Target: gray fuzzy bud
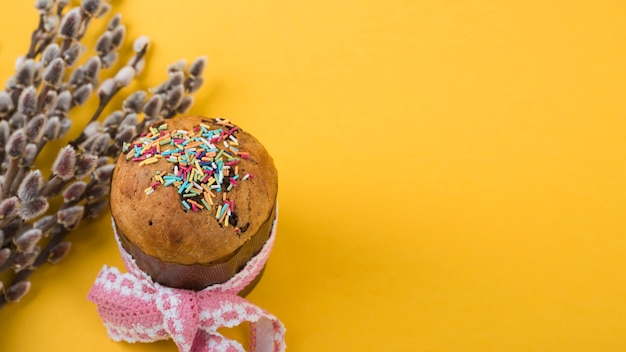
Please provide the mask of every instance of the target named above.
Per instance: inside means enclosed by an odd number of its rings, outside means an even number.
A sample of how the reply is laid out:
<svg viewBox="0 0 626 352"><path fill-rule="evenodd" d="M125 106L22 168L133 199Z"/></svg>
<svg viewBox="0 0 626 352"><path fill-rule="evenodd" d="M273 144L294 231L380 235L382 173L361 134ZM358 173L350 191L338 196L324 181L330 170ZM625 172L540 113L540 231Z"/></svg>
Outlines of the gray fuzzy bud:
<svg viewBox="0 0 626 352"><path fill-rule="evenodd" d="M60 122L58 116L51 116L53 117L49 118L44 129L44 138L46 138L46 140L53 140L58 138L60 127Z"/></svg>
<svg viewBox="0 0 626 352"><path fill-rule="evenodd" d="M26 144L27 140L26 136L22 128L13 132L10 136L5 147L9 156L13 158L18 158L22 153Z"/></svg>
<svg viewBox="0 0 626 352"><path fill-rule="evenodd" d="M154 95L147 101L143 108L145 115L151 118L155 118L159 116L162 108L163 102L162 98L158 95Z"/></svg>
<svg viewBox="0 0 626 352"><path fill-rule="evenodd" d="M148 36L142 35L135 40L133 44L133 50L134 52L138 53L144 50L147 50L150 44L150 40Z"/></svg>
<svg viewBox="0 0 626 352"><path fill-rule="evenodd" d="M132 138L136 135L136 127L134 126L126 126L122 128L121 128L119 132L116 134L115 138L115 142L117 146L122 146L124 142L130 142Z"/></svg>
<svg viewBox="0 0 626 352"><path fill-rule="evenodd" d="M98 90L98 94L101 99L112 94L113 90L115 87L115 82L112 78L108 78L103 81Z"/></svg>
<svg viewBox="0 0 626 352"><path fill-rule="evenodd" d="M75 177L80 180L86 177L94 171L97 165L98 157L92 154L80 154L76 161L76 166Z"/></svg>
<svg viewBox="0 0 626 352"><path fill-rule="evenodd" d="M23 90L19 97L18 104L18 112L19 112L27 116L31 116L35 113L37 106L37 93L35 87L29 86Z"/></svg>
<svg viewBox="0 0 626 352"><path fill-rule="evenodd" d="M178 85L168 92L167 97L167 105L173 110L175 110L181 102L183 98L184 90L184 89L182 85Z"/></svg>
<svg viewBox="0 0 626 352"><path fill-rule="evenodd" d="M74 65L74 64L83 52L84 52L85 48L81 43L77 42L74 42L63 54L63 58L67 64L70 67Z"/></svg>
<svg viewBox="0 0 626 352"><path fill-rule="evenodd" d="M20 56L19 55L15 61L14 66L15 70L18 70L22 65L26 59L27 58L23 55Z"/></svg>
<svg viewBox="0 0 626 352"><path fill-rule="evenodd" d="M71 249L71 242L65 241L56 245L50 249L48 256L48 262L55 264L57 263L64 258L68 254L70 249Z"/></svg>
<svg viewBox="0 0 626 352"><path fill-rule="evenodd" d="M94 219L98 217L102 211L106 208L108 204L108 200L106 199L100 199L92 203L89 203L87 209L87 217L90 219Z"/></svg>
<svg viewBox="0 0 626 352"><path fill-rule="evenodd" d="M108 164L98 167L95 171L95 179L100 183L107 183L110 181L113 171L115 167L115 164Z"/></svg>
<svg viewBox="0 0 626 352"><path fill-rule="evenodd" d="M80 199L83 195L86 189L87 184L85 182L81 181L76 181L69 185L63 192L63 196L64 200L66 203L75 201L76 200Z"/></svg>
<svg viewBox="0 0 626 352"><path fill-rule="evenodd" d="M75 170L76 152L73 147L68 145L60 150L52 167L52 172L63 180L68 180L72 178L75 174Z"/></svg>
<svg viewBox="0 0 626 352"><path fill-rule="evenodd" d="M15 256L12 263L11 268L17 273L23 270L30 268L36 259L41 249L40 247L35 245L33 249L29 252L22 252L18 251Z"/></svg>
<svg viewBox="0 0 626 352"><path fill-rule="evenodd" d="M167 80L156 87L152 88L149 89L150 92L154 94L163 94L167 92L170 88L170 81L169 79Z"/></svg>
<svg viewBox="0 0 626 352"><path fill-rule="evenodd" d="M194 76L195 77L201 76L205 68L207 63L207 58L204 56L202 56L198 58L190 65L189 70L190 75Z"/></svg>
<svg viewBox="0 0 626 352"><path fill-rule="evenodd" d="M103 127L104 129L115 128L119 125L121 121L124 116L123 112L119 110L114 111L114 112L107 116L103 122Z"/></svg>
<svg viewBox="0 0 626 352"><path fill-rule="evenodd" d="M122 128L128 126L136 126L138 122L138 118L137 114L133 113L127 113L124 118L120 124L120 128Z"/></svg>
<svg viewBox="0 0 626 352"><path fill-rule="evenodd" d="M117 13L114 17L112 17L108 24L107 29L107 31L111 31L115 29L116 27L120 25L121 21L121 14Z"/></svg>
<svg viewBox="0 0 626 352"><path fill-rule="evenodd" d="M178 114L185 114L191 107L194 103L194 97L191 95L187 95L189 96L185 96L176 110Z"/></svg>
<svg viewBox="0 0 626 352"><path fill-rule="evenodd" d="M85 13L89 16L94 16L98 11L100 7L101 1L102 0L82 0L81 5L81 7Z"/></svg>
<svg viewBox="0 0 626 352"><path fill-rule="evenodd" d="M119 25L112 31L111 40L111 44L113 48L119 48L121 45L124 39L126 32L126 27L123 25Z"/></svg>
<svg viewBox="0 0 626 352"><path fill-rule="evenodd" d="M38 61L35 61L34 64L34 70L35 68L34 77L34 83L33 85L37 87L41 81L42 76L44 67L42 62Z"/></svg>
<svg viewBox="0 0 626 352"><path fill-rule="evenodd" d="M72 120L68 118L65 118L61 120L60 121L59 138L61 138L66 135L70 128L71 128Z"/></svg>
<svg viewBox="0 0 626 352"><path fill-rule="evenodd" d="M44 20L44 31L49 33L54 32L56 31L59 25L60 21L60 19L58 15L54 14L50 15L47 15Z"/></svg>
<svg viewBox="0 0 626 352"><path fill-rule="evenodd" d="M48 66L54 59L59 58L60 54L60 49L58 45L56 44L51 44L46 47L46 48L43 53L41 59L42 64L43 63L44 67Z"/></svg>
<svg viewBox="0 0 626 352"><path fill-rule="evenodd" d="M140 90L135 92L126 98L123 103L123 108L125 112L129 112L140 113L142 112L143 105L148 93L144 91Z"/></svg>
<svg viewBox="0 0 626 352"><path fill-rule="evenodd" d="M20 252L32 252L39 241L43 236L42 231L39 229L33 228L28 230L13 238L13 242L17 247Z"/></svg>
<svg viewBox="0 0 626 352"><path fill-rule="evenodd" d="M111 50L112 48L112 32L107 31L102 34L98 39L96 43L95 49L99 56L104 56L108 54Z"/></svg>
<svg viewBox="0 0 626 352"><path fill-rule="evenodd" d="M180 71L184 71L186 66L187 66L187 61L183 59L180 60L167 67L168 73L172 73Z"/></svg>
<svg viewBox="0 0 626 352"><path fill-rule="evenodd" d="M5 120L1 120L0 123L0 148L4 148L8 140L10 132L10 127L7 121Z"/></svg>
<svg viewBox="0 0 626 352"><path fill-rule="evenodd" d="M101 63L101 59L100 58L96 56L91 56L84 65L84 70L86 78L87 77L94 82L96 81L102 65Z"/></svg>
<svg viewBox="0 0 626 352"><path fill-rule="evenodd" d="M195 77L187 82L186 91L189 93L194 93L199 90L202 85L204 81L204 77Z"/></svg>
<svg viewBox="0 0 626 352"><path fill-rule="evenodd" d="M33 225L33 227L41 230L44 234L51 228L56 224L56 216L54 215L45 215L47 216L43 216L36 221Z"/></svg>
<svg viewBox="0 0 626 352"><path fill-rule="evenodd" d="M118 52L114 51L107 54L107 55L102 57L102 65L104 68L108 68L112 66L117 60L118 56Z"/></svg>
<svg viewBox="0 0 626 352"><path fill-rule="evenodd" d="M106 153L109 147L111 142L111 138L109 134L105 133L101 133L96 136L97 138L93 146L93 150L95 154L102 154Z"/></svg>
<svg viewBox="0 0 626 352"><path fill-rule="evenodd" d="M80 26L82 19L81 12L81 8L73 8L63 17L59 31L59 35L66 38L73 38L77 36Z"/></svg>
<svg viewBox="0 0 626 352"><path fill-rule="evenodd" d="M17 111L12 114L12 115L9 120L10 126L14 129L23 127L26 120L26 116L22 113L18 111Z"/></svg>
<svg viewBox="0 0 626 352"><path fill-rule="evenodd" d="M53 109L53 107L56 103L57 97L57 93L55 90L52 90L48 91L44 100L43 106L45 111L49 111Z"/></svg>
<svg viewBox="0 0 626 352"><path fill-rule="evenodd" d="M174 87L178 85L182 85L184 81L185 77L184 73L181 71L178 71L171 73L169 78L167 82L166 82L169 86L170 87Z"/></svg>
<svg viewBox="0 0 626 352"><path fill-rule="evenodd" d="M72 99L72 95L70 91L66 90L66 91L61 92L58 96L54 109L58 112L65 114L68 112L71 106Z"/></svg>
<svg viewBox="0 0 626 352"><path fill-rule="evenodd" d="M75 88L81 85L85 82L85 71L83 67L77 67L71 74L69 80L69 84L74 88Z"/></svg>
<svg viewBox="0 0 626 352"><path fill-rule="evenodd" d="M102 129L99 121L93 121L87 125L83 131L84 134L88 137L89 137L97 133L101 132Z"/></svg>
<svg viewBox="0 0 626 352"><path fill-rule="evenodd" d="M28 143L25 148L22 156L23 158L23 164L26 165L33 165L38 153L38 148L36 144L32 143Z"/></svg>
<svg viewBox="0 0 626 352"><path fill-rule="evenodd" d="M97 167L101 167L107 165L111 162L111 158L107 156L100 156L99 158L98 156Z"/></svg>
<svg viewBox="0 0 626 352"><path fill-rule="evenodd" d="M54 87L58 87L65 74L65 64L64 60L60 58L56 58L47 66L44 72L43 76L43 80L48 84Z"/></svg>
<svg viewBox="0 0 626 352"><path fill-rule="evenodd" d="M23 87L32 85L34 80L35 70L34 60L30 59L26 59L28 60L23 61L19 67L16 73L15 77L17 85Z"/></svg>
<svg viewBox="0 0 626 352"><path fill-rule="evenodd" d="M41 14L47 14L51 9L55 1L51 0L36 0L35 3L35 7L39 12Z"/></svg>
<svg viewBox="0 0 626 352"><path fill-rule="evenodd" d="M110 11L112 7L107 3L102 3L99 10L97 12L94 16L96 18L100 18L106 14Z"/></svg>
<svg viewBox="0 0 626 352"><path fill-rule="evenodd" d="M110 136L106 133L97 133L88 138L81 146L82 149L90 153L97 154L102 154L106 152L110 144Z"/></svg>
<svg viewBox="0 0 626 352"><path fill-rule="evenodd" d="M32 141L37 142L41 136L46 122L46 117L42 114L38 114L32 118L28 122L25 127L25 133L28 141Z"/></svg>
<svg viewBox="0 0 626 352"><path fill-rule="evenodd" d="M90 200L101 198L109 194L110 188L107 184L103 183L99 183L94 186L90 189L88 191L87 195L87 199Z"/></svg>
<svg viewBox="0 0 626 352"><path fill-rule="evenodd" d="M13 102L9 93L3 90L4 91L0 91L0 113L5 113L12 110L14 106Z"/></svg>
<svg viewBox="0 0 626 352"><path fill-rule="evenodd" d="M7 90L16 89L14 88L19 88L17 84L15 76L10 76L7 80L5 87Z"/></svg>
<svg viewBox="0 0 626 352"><path fill-rule="evenodd" d="M11 255L11 251L10 248L3 248L1 249L0 250L0 266L2 266ZM1 280L0 283L0 293L1 295L4 291L4 288Z"/></svg>
<svg viewBox="0 0 626 352"><path fill-rule="evenodd" d="M13 216L17 215L18 210L20 202L19 201L17 197L12 197L5 199L0 202L0 217L1 215L4 219L13 217Z"/></svg>
<svg viewBox="0 0 626 352"><path fill-rule="evenodd" d="M29 173L22 181L19 186L17 193L18 197L23 201L29 201L38 197L39 196L39 192L42 186L43 180L41 173L38 169Z"/></svg>
<svg viewBox="0 0 626 352"><path fill-rule="evenodd" d="M22 202L19 211L19 215L26 221L33 219L41 215L46 212L49 206L47 199L44 197L39 197L28 201Z"/></svg>
<svg viewBox="0 0 626 352"><path fill-rule="evenodd" d="M94 146L98 136L99 135L95 134L94 135L87 137L85 141L80 145L80 149L89 153L96 153Z"/></svg>
<svg viewBox="0 0 626 352"><path fill-rule="evenodd" d="M8 302L18 302L27 294L29 290L31 285L29 281L21 281L14 284L9 287L5 292L5 297Z"/></svg>
<svg viewBox="0 0 626 352"><path fill-rule="evenodd" d="M91 94L93 90L93 88L92 84L88 83L81 86L77 89L74 92L74 103L79 106L84 104L87 100Z"/></svg>
<svg viewBox="0 0 626 352"><path fill-rule="evenodd" d="M79 224L83 216L84 212L84 208L82 205L73 206L68 208L62 209L57 213L57 222L63 225L66 229L71 230L75 229Z"/></svg>
<svg viewBox="0 0 626 352"><path fill-rule="evenodd" d="M124 67L120 69L117 73L114 78L116 85L120 87L125 87L129 85L132 81L135 75L135 71L132 67L128 66L124 66Z"/></svg>
<svg viewBox="0 0 626 352"><path fill-rule="evenodd" d="M43 133L44 137L49 141L63 137L63 132L62 134L63 128L61 122L69 119L65 119L61 120L58 116L53 116L49 118Z"/></svg>

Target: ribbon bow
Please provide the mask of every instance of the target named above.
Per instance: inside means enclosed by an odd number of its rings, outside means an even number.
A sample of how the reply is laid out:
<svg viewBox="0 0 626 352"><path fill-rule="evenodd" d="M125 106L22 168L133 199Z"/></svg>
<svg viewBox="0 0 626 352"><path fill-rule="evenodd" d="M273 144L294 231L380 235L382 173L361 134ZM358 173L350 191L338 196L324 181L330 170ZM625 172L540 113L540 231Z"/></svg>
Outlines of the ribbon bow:
<svg viewBox="0 0 626 352"><path fill-rule="evenodd" d="M242 345L236 341L230 340L216 331L221 327L234 327L245 321L250 321L251 339L251 351L264 352L276 352L285 350L284 335L285 329L282 323L273 315L236 295L259 274L266 262L274 242L276 226L274 219L270 236L259 253L248 262L243 269L225 283L210 286L199 292L189 290L172 288L153 282L150 276L137 267L131 255L123 249L116 232L119 248L128 273L121 273L117 268L105 266L99 273L87 297L98 305L97 309L111 338L116 341L139 342L151 342L172 338L180 351L223 351L228 352L245 351Z"/></svg>

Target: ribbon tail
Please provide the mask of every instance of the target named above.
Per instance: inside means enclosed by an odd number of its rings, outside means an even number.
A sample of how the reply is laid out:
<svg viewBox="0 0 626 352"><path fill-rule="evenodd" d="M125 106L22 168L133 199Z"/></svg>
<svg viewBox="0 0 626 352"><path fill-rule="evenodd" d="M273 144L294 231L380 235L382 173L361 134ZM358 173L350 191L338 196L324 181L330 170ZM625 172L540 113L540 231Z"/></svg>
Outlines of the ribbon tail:
<svg viewBox="0 0 626 352"><path fill-rule="evenodd" d="M229 294L217 294L206 297L202 297L200 300L202 307L200 311L200 317L201 329L208 331L212 336L217 335L216 330L221 327L234 327L246 321L251 322L251 351L262 352L280 352L286 350L284 339L285 329L283 324L276 317L241 297Z"/></svg>
<svg viewBox="0 0 626 352"><path fill-rule="evenodd" d="M196 335L191 352L246 352L243 346L239 342L228 339L219 333L211 332L199 329Z"/></svg>
<svg viewBox="0 0 626 352"><path fill-rule="evenodd" d="M251 322L250 327L251 338L250 339L251 352L280 352L285 351L286 347L284 339L285 331L284 325L275 317L271 319L267 317L262 317L255 322Z"/></svg>
<svg viewBox="0 0 626 352"><path fill-rule="evenodd" d="M104 266L98 275L88 294L88 299L98 305L97 310L107 330L109 336L116 341L139 342L151 342L167 338L167 334L162 326L162 316L153 302L154 289L131 274L123 274L116 268L111 268Z"/></svg>

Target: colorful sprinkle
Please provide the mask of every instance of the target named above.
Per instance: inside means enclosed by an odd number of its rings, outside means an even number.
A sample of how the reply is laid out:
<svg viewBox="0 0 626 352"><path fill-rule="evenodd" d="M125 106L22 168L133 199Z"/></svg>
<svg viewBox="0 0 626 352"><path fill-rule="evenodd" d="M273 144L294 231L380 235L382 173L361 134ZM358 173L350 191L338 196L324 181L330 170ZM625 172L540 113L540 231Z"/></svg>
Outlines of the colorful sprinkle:
<svg viewBox="0 0 626 352"><path fill-rule="evenodd" d="M211 211L215 205L215 217L222 226L227 227L234 211L234 201L227 198L227 193L236 188L238 183L253 177L252 174L239 175L239 164L242 159L248 159L251 155L234 147L240 143L234 135L238 128L225 119L216 119L215 123L221 127L212 129L207 123L196 126L190 131L184 130L168 130L168 126L164 123L145 132L132 144L127 143L123 145L123 150L126 154L126 160L137 162L142 166L156 163L162 158L173 165L173 171L157 171L152 183L144 192L148 195L154 192L159 185L176 187L184 209L196 212L204 210ZM233 227L236 233L240 232L239 227ZM217 198L217 193L222 193L221 197Z"/></svg>

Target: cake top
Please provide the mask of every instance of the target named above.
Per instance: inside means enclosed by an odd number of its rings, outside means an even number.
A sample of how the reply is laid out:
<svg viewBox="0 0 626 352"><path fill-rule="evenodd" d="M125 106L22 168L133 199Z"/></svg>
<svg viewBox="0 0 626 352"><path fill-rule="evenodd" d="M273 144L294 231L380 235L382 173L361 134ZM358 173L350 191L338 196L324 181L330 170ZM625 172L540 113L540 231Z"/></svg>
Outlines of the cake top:
<svg viewBox="0 0 626 352"><path fill-rule="evenodd" d="M130 143L124 145L113 176L111 194L111 211L119 231L145 253L166 262L185 264L208 264L225 259L245 243L271 216L275 204L277 189L277 175L272 159L264 148L255 138L227 120L215 119L193 116L156 122Z"/></svg>

